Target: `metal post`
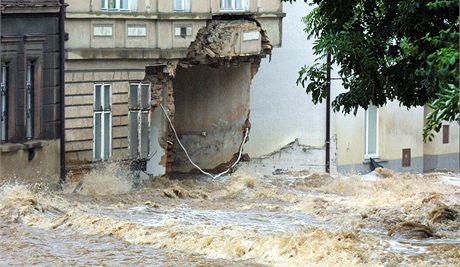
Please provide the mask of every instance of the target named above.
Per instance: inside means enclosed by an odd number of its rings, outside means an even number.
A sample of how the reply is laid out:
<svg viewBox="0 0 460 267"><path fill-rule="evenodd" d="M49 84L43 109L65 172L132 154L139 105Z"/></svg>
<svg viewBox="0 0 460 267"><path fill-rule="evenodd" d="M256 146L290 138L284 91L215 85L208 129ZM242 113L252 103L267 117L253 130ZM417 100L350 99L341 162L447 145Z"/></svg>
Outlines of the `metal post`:
<svg viewBox="0 0 460 267"><path fill-rule="evenodd" d="M329 52L327 55L327 75L326 86L327 90L326 105L326 126L325 157L325 169L326 173L330 173L330 117L331 87L331 55Z"/></svg>
<svg viewBox="0 0 460 267"><path fill-rule="evenodd" d="M60 182L61 184L65 182L65 128L65 94L64 90L65 86L65 70L65 30L64 26L65 14L65 10L66 6L64 0L60 0L59 26L59 40L60 60L59 64L60 70L60 82L59 86L60 94L59 92L60 98L60 152Z"/></svg>

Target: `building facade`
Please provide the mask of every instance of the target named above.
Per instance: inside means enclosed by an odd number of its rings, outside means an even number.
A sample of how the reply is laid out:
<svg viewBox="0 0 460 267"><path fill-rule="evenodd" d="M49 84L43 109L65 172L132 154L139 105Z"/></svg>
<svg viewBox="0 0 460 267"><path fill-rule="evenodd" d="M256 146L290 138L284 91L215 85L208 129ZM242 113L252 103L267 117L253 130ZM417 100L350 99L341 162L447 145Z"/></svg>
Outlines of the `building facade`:
<svg viewBox="0 0 460 267"><path fill-rule="evenodd" d="M308 40L303 32L305 26L301 20L312 8L301 1L283 6L287 16L283 21L283 47L277 50L271 64L264 58L259 72L252 82L251 89L251 136L245 151L249 153L255 166L259 166L262 171L274 171L307 170L324 171L326 159L325 154L326 126L326 106L324 102L314 105L302 87L295 84L301 66L313 64L314 56L312 52L313 40ZM385 107L371 107L367 111L360 109L356 116L332 112L330 125L331 133L331 171L338 171L344 173L368 173L371 169L369 158L374 158L385 167L400 171L422 172L427 171L458 171L460 167L460 144L459 140L460 128L457 122L450 123L445 122L441 130L431 142L424 143L422 137L424 122L428 109L424 107L407 109L394 102L390 102ZM331 85L332 99L344 90L339 79L333 79ZM339 77L336 73L332 73L333 78Z"/></svg>
<svg viewBox="0 0 460 267"><path fill-rule="evenodd" d="M69 35L69 40L66 44L65 133L65 157L68 169L80 168L111 160L134 162L143 166L150 175L161 175L168 171L186 172L193 169L182 150L175 141L166 115L172 120L183 143L197 164L207 169L213 169L222 163L231 161L234 153L239 149L249 112L249 90L251 79L258 70L260 59L270 54L273 47L281 47L282 6L279 0L205 0L67 0L66 31Z"/></svg>
<svg viewBox="0 0 460 267"><path fill-rule="evenodd" d="M61 111L61 97L63 73L63 49L64 35L62 29L64 6L56 0L30 0L18 1L2 0L0 5L1 11L1 67L0 71L1 85L1 121L0 128L1 138L0 151L1 179L22 178L28 179L46 177L58 177L60 173L60 155Z"/></svg>

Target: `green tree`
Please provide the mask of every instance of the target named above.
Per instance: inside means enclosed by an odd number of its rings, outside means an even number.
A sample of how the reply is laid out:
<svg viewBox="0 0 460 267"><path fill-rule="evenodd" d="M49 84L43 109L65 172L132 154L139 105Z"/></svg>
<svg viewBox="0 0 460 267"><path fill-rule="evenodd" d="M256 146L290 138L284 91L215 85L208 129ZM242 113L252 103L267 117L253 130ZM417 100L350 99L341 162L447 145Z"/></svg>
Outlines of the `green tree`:
<svg viewBox="0 0 460 267"><path fill-rule="evenodd" d="M327 95L327 87L326 72L333 65L338 66L338 73L347 92L339 94L332 102L333 110L356 114L359 107L367 109L370 104L381 106L394 99L407 108L428 105L433 110L428 115L423 134L424 140L432 140L433 131L439 131L442 121L456 121L460 123L459 86L459 4L457 0L304 0L315 7L304 19L306 26L305 30L309 38L314 38L313 54L316 58L313 65L300 68L298 81L312 96L314 103L321 102ZM326 64L326 57L329 52L332 57L332 65ZM296 0L282 0L288 2Z"/></svg>

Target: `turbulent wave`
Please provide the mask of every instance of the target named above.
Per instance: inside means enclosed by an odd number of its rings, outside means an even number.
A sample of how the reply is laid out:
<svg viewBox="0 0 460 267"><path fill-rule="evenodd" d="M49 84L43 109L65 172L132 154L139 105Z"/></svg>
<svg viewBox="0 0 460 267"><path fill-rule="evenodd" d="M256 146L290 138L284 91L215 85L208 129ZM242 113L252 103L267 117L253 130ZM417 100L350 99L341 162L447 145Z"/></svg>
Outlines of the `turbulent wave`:
<svg viewBox="0 0 460 267"><path fill-rule="evenodd" d="M174 255L174 261L180 259L179 255L201 255L210 261L224 261L228 264L260 264L293 266L304 265L340 266L347 265L398 265L403 264L460 265L460 219L458 215L460 208L460 187L453 183L445 182L459 179L458 174L450 174L450 180L443 179L447 174L403 174L380 170L370 176L335 177L309 172L265 177L237 173L220 180L212 181L197 177L178 180L163 178L154 179L140 189L133 190L131 179L122 178L116 168L111 167L92 172L84 176L79 191L74 183L65 192L37 190L30 186L5 184L0 187L0 234L5 229L18 229L18 226L40 229L42 237L36 241L38 246L46 245L47 239L43 237L57 232L69 236L78 234L80 238L87 239L88 245L98 247L94 237L107 237ZM425 227L433 233L432 237L416 238L410 234L416 231L410 226ZM105 248L116 254L125 250L112 247ZM104 249L100 247L101 255L108 255ZM20 250L22 246L13 246L13 250ZM186 257L182 260L190 260L193 265L194 259ZM400 235L389 235L399 230ZM0 260L5 252L0 249ZM87 262L83 255L80 263Z"/></svg>

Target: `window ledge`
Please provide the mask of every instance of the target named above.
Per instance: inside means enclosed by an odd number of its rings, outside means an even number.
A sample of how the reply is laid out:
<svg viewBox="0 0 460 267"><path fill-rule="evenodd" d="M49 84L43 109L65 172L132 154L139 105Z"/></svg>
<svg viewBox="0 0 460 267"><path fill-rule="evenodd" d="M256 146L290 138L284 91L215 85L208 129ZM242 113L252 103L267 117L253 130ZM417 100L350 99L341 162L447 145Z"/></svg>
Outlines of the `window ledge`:
<svg viewBox="0 0 460 267"><path fill-rule="evenodd" d="M373 160L377 163L385 163L389 161L384 159L383 159L376 157L378 158L373 158ZM367 158L361 163L364 164L370 164L370 160L371 159Z"/></svg>
<svg viewBox="0 0 460 267"><path fill-rule="evenodd" d="M5 143L0 145L0 150L2 153L15 152L22 149L23 145L22 144L12 143Z"/></svg>
<svg viewBox="0 0 460 267"><path fill-rule="evenodd" d="M28 150L38 148L42 148L43 146L43 141L36 140L32 140L24 143L5 143L0 145L0 152L3 153L15 152L21 150L21 149L26 150Z"/></svg>
<svg viewBox="0 0 460 267"><path fill-rule="evenodd" d="M41 148L43 147L43 143L42 141L32 140L33 141L29 141L25 143L23 143L23 149L26 150L37 148Z"/></svg>

